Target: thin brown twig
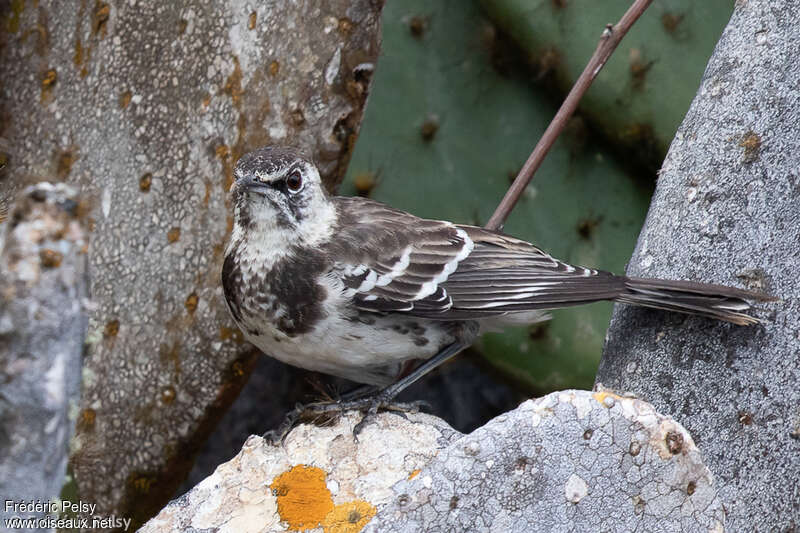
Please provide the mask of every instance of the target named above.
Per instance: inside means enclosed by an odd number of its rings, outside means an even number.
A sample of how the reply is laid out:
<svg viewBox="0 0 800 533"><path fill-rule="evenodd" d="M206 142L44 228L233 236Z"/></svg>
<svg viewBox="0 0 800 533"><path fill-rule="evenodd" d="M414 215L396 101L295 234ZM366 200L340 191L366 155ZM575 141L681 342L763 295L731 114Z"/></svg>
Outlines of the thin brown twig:
<svg viewBox="0 0 800 533"><path fill-rule="evenodd" d="M604 31L596 49L583 71L576 81L563 103L516 177L485 227L494 230L501 229L516 203L557 138L564 129L586 91L630 28L650 4L653 0L635 0L616 25L608 25Z"/></svg>

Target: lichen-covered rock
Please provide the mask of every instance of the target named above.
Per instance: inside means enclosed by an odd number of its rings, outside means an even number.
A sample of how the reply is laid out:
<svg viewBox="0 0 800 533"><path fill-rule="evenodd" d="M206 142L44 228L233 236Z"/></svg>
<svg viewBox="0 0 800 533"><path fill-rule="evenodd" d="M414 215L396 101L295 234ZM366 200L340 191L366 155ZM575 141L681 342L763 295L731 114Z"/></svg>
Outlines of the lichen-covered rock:
<svg viewBox="0 0 800 533"><path fill-rule="evenodd" d="M387 532L440 531L502 531L506 532L629 531L722 531L725 516L714 481L689 433L677 422L659 414L643 400L602 391L594 392L570 390L551 394L540 399L523 403L518 409L496 418L485 426L453 442L414 478L393 485L394 500L383 506L364 531Z"/></svg>
<svg viewBox="0 0 800 533"><path fill-rule="evenodd" d="M194 530L217 532L310 530L323 533L370 531L500 531L509 533L539 531L722 531L725 513L717 497L714 482L688 432L676 422L655 412L645 401L604 391L570 391L554 393L535 401L528 401L468 435L458 434L442 421L428 415L412 414L406 419L384 412L354 440L351 430L362 416L350 413L331 427L300 426L290 433L282 446L268 446L259 437L251 437L240 454L179 499L172 502L142 530L149 533Z"/></svg>
<svg viewBox="0 0 800 533"><path fill-rule="evenodd" d="M15 504L34 501L47 502L58 497L65 479L69 440L73 432L74 418L80 395L81 361L88 318L87 304L89 292L86 220L76 192L63 184L40 183L23 191L0 230L0 380L2 391L0 403L0 492L6 501ZM5 504L0 511L0 518L45 516L34 512L22 512ZM4 521L4 530L17 530Z"/></svg>
<svg viewBox="0 0 800 533"><path fill-rule="evenodd" d="M757 315L764 320L763 326L746 328L618 306L614 315L598 377L603 384L636 392L687 427L703 449L707 463L717 480L719 495L727 511L730 531L792 531L800 525L800 333L800 175L800 92L800 13L795 2L784 0L753 0L739 2L708 66L698 94L671 147L661 173L651 208L628 271L630 275L696 279L763 290L782 299L762 306Z"/></svg>
<svg viewBox="0 0 800 533"><path fill-rule="evenodd" d="M241 533L270 531L305 530L332 532L358 532L375 514L377 507L389 501L393 494L390 487L399 481L413 477L441 450L461 435L439 419L424 414L409 414L407 420L391 413L380 414L355 440L352 431L362 416L351 412L330 427L300 426L289 434L282 445L272 446L259 437L251 437L236 457L218 467L216 471L186 494L172 502L140 530L147 533L194 530Z"/></svg>
<svg viewBox="0 0 800 533"><path fill-rule="evenodd" d="M92 230L91 271L97 308L90 320L83 399L72 461L81 500L99 504L98 514L134 517L134 526L153 514L170 497L191 464L192 455L245 381L257 353L242 342L220 298L219 269L231 215L226 199L236 158L247 150L270 142L305 146L324 171L329 186L337 182L345 166L358 126L379 44L380 1L227 2L200 0L176 2L44 0L37 2L12 2L5 11L0 38L0 60L3 154L7 164L1 196L11 194L31 178L53 175L79 187L92 206L88 221Z"/></svg>

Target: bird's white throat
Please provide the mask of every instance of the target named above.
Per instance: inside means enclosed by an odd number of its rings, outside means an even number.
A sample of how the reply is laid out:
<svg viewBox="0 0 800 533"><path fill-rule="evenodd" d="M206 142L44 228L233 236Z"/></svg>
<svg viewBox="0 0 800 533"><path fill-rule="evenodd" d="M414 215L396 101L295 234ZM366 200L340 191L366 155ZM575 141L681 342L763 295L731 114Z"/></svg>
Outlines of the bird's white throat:
<svg viewBox="0 0 800 533"><path fill-rule="evenodd" d="M277 224L277 214L254 210L258 208L251 204L249 216L254 223L248 228L242 227L238 205L234 211L234 223L226 254L236 247L240 249L240 253L250 253L257 252L263 266L271 265L289 253L293 246L315 246L328 240L332 235L338 218L335 206L323 193L314 195L308 206L309 215L292 228Z"/></svg>

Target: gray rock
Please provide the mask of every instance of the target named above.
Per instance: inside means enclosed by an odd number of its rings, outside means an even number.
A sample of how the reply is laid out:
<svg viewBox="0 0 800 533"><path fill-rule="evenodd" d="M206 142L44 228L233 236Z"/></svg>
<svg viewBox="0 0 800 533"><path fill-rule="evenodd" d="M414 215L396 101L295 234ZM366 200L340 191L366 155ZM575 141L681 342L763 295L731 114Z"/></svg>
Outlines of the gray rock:
<svg viewBox="0 0 800 533"><path fill-rule="evenodd" d="M640 400L608 392L564 391L525 403L466 436L455 432L440 420L428 415L411 414L406 418L382 412L355 440L351 432L360 415L352 412L329 427L302 425L291 432L282 446L267 446L260 437L251 437L239 454L148 522L143 531L285 531L289 528L334 531L422 531L487 531L518 532L543 531L722 531L725 516L711 475L687 431Z"/></svg>
<svg viewBox="0 0 800 533"><path fill-rule="evenodd" d="M573 390L553 393L535 401L528 401L512 412L499 416L487 425L452 443L414 478L393 485L394 499L382 507L364 531L386 532L441 531L567 532L572 531L722 531L725 511L716 495L715 483L689 433L676 422L657 413L649 403L603 391L593 393Z"/></svg>
<svg viewBox="0 0 800 533"><path fill-rule="evenodd" d="M781 302L762 304L756 314L765 320L762 327L738 327L713 321L616 306L597 380L614 388L633 391L688 428L703 452L728 514L730 531L789 531L800 527L800 312L800 134L800 14L794 1L753 0L739 2L706 70L698 93L665 159L649 214L629 267L630 275L701 280L762 290L782 298Z"/></svg>
<svg viewBox="0 0 800 533"><path fill-rule="evenodd" d="M72 436L79 399L83 348L88 318L88 274L86 221L74 190L62 184L41 183L24 190L4 224L0 227L0 380L0 491L6 503L0 510L0 520L12 518L44 517L47 513L6 506L9 502L15 504L47 503L58 497L65 480L69 441ZM18 527L3 521L4 531L31 531L26 527Z"/></svg>
<svg viewBox="0 0 800 533"><path fill-rule="evenodd" d="M242 342L221 298L219 270L231 217L227 196L235 161L244 151L272 142L306 147L324 170L327 185L334 186L345 168L360 121L372 67L379 50L380 1L223 2L219 1L153 2L126 0L112 3L44 0L17 3L0 38L0 102L8 164L0 197L20 189L27 180L52 175L76 185L91 202L90 227L93 231L90 268L97 310L91 315L82 407L72 461L81 500L99 504L98 514L134 517L134 527L156 512L172 495L191 466L194 454L245 382L258 353Z"/></svg>

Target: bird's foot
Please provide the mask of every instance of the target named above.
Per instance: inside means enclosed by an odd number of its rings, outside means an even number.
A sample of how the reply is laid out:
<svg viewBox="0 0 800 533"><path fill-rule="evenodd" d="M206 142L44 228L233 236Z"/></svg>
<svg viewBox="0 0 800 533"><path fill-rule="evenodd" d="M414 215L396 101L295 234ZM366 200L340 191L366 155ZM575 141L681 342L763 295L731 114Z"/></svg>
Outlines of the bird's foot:
<svg viewBox="0 0 800 533"><path fill-rule="evenodd" d="M301 422L309 422L321 426L338 418L348 411L358 411L364 414L363 418L353 427L353 434L356 439L366 426L375 419L380 411L390 412L406 418L406 414L419 412L423 407L430 407L425 401L403 402L395 402L390 396L380 393L355 399L326 401L322 401L306 404L299 404L287 414L282 424L277 428L264 434L263 438L275 445L283 442L290 431Z"/></svg>
<svg viewBox="0 0 800 533"><path fill-rule="evenodd" d="M406 414L419 412L423 407L430 407L425 401L403 402L397 402L391 397L382 393L352 400L335 402L320 402L306 406L309 410L320 414L340 416L346 412L354 410L362 412L364 416L353 428L353 434L356 439L366 426L375 419L380 411L390 412L407 419Z"/></svg>

